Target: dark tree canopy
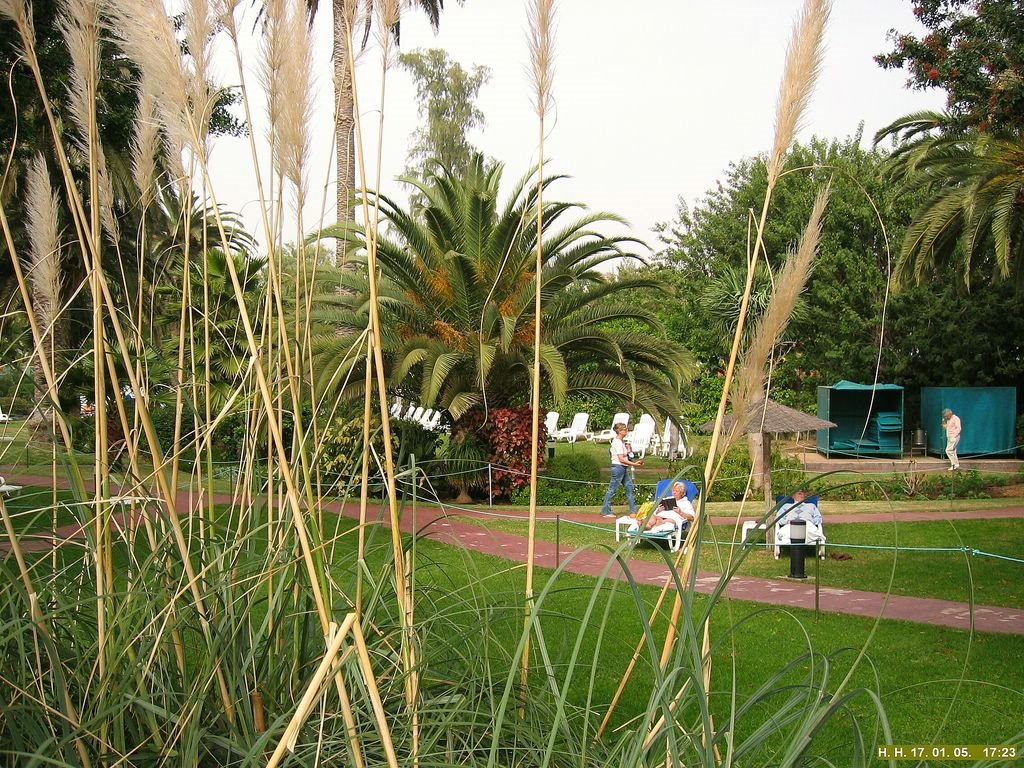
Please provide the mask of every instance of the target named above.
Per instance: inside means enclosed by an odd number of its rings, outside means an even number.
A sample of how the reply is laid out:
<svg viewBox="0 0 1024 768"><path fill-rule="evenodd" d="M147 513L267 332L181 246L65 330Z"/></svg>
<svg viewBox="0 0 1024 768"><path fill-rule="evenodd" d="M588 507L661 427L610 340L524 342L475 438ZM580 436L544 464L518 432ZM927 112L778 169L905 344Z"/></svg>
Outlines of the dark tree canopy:
<svg viewBox="0 0 1024 768"><path fill-rule="evenodd" d="M815 385L843 378L865 378L873 375L877 353L881 310L886 297L886 281L889 259L885 238L871 201L880 209L888 227L892 219L906 217L905 203L878 180L877 171L884 154L861 148L859 134L841 141L812 140L809 144L796 144L787 159L787 170L775 191L764 237L769 265L776 271L800 239L818 190L832 177L832 188L819 250L799 315L795 316L781 346L786 358L776 372L777 397L788 404L806 405ZM695 305L707 281L730 268L744 268L753 213L760 210L766 183L764 162L748 157L730 166L725 180L663 232L667 247L661 255L682 271L687 302ZM695 331L705 338L713 323L701 306L690 306ZM713 367L728 349L725 339L705 363ZM708 347L688 338L683 341L695 351Z"/></svg>
<svg viewBox="0 0 1024 768"><path fill-rule="evenodd" d="M889 34L893 49L874 58L885 69L905 69L908 73L908 87L921 90L939 88L948 92L947 107L957 128L973 127L983 131L992 129L1019 128L1024 120L1024 2L1020 0L914 0L913 13L929 31L923 37L891 30Z"/></svg>

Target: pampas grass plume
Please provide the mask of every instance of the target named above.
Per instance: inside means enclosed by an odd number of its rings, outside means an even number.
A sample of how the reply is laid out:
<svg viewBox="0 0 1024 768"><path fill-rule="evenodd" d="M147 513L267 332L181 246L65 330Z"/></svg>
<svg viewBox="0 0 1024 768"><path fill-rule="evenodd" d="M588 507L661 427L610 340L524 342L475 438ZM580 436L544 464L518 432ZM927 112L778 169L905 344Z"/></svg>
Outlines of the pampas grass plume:
<svg viewBox="0 0 1024 768"><path fill-rule="evenodd" d="M534 105L537 114L542 117L548 113L552 93L553 65L554 0L532 0L529 15L530 19L529 42L535 98Z"/></svg>
<svg viewBox="0 0 1024 768"><path fill-rule="evenodd" d="M60 277L56 257L59 247L58 218L58 203L50 182L44 158L38 154L29 166L27 182L26 209L30 245L29 249L33 287L34 308L38 316L45 321L44 326L49 327L53 314L60 305Z"/></svg>
<svg viewBox="0 0 1024 768"><path fill-rule="evenodd" d="M283 0L272 0L264 6L267 19L262 78L268 93L268 114L270 125L270 142L273 149L274 167L278 174L287 179L304 195L305 171L309 154L309 122L312 110L312 79L310 58L311 44L306 16L298 2Z"/></svg>
<svg viewBox="0 0 1024 768"><path fill-rule="evenodd" d="M64 9L58 19L58 27L66 43L71 61L70 84L68 91L70 114L80 133L79 146L86 152L85 142L95 127L95 101L98 58L99 28L99 13L95 0L67 0Z"/></svg>
<svg viewBox="0 0 1024 768"><path fill-rule="evenodd" d="M107 16L110 33L118 42L127 56L137 63L144 75L144 82L151 88L158 117L169 145L169 155L179 163L184 148L193 147L200 152L201 147L196 146L200 133L194 126L189 103L189 88L179 45L174 36L162 0L104 0L104 10Z"/></svg>
<svg viewBox="0 0 1024 768"><path fill-rule="evenodd" d="M139 90L135 124L135 132L131 140L130 153L133 180L141 195L140 204L144 209L153 201L156 175L156 160L159 150L159 129L155 112L155 104L151 93L142 82Z"/></svg>
<svg viewBox="0 0 1024 768"><path fill-rule="evenodd" d="M210 81L211 43L213 36L213 21L209 0L190 0L185 17L185 38L192 64L192 72L187 81L192 108L195 113L195 125L198 130L201 143L205 140L214 104L214 99L209 86Z"/></svg>
<svg viewBox="0 0 1024 768"><path fill-rule="evenodd" d="M34 41L34 28L31 15L28 11L27 3L20 0L0 0L0 16L6 16L14 22L24 42ZM33 55L33 51L27 50L26 55Z"/></svg>
<svg viewBox="0 0 1024 768"><path fill-rule="evenodd" d="M29 166L27 179L26 212L29 246L30 270L32 289L32 309L38 321L42 335L40 354L47 360L53 359L54 350L60 347L56 335L56 323L61 304L61 272L58 265L59 237L58 224L58 202L51 185L44 158L38 154Z"/></svg>
<svg viewBox="0 0 1024 768"><path fill-rule="evenodd" d="M796 251L787 260L778 277L775 290L766 310L755 327L738 373L733 398L733 412L736 416L727 443L731 443L738 435L744 421L742 417L755 399L763 390L764 371L770 354L788 325L799 297L803 291L810 276L814 258L819 244L823 218L830 193L830 183L818 194L809 219ZM728 444L723 447L723 453L728 450Z"/></svg>
<svg viewBox="0 0 1024 768"><path fill-rule="evenodd" d="M794 138L805 110L808 104L821 67L824 31L831 10L831 0L806 0L803 9L795 24L793 37L787 51L783 80L780 89L776 111L774 142L768 164L768 188L773 186L781 169L783 158Z"/></svg>

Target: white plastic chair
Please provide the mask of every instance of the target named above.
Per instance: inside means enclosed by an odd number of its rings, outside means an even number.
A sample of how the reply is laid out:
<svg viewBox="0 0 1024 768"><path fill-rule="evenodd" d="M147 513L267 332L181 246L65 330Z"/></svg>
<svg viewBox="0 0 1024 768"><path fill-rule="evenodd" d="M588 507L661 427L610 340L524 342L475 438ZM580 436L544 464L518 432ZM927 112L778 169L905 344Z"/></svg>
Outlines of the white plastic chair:
<svg viewBox="0 0 1024 768"><path fill-rule="evenodd" d="M610 427L592 435L591 440L595 442L609 442L615 437L614 428L614 424L621 423L628 425L630 418L630 414L623 412L615 414Z"/></svg>
<svg viewBox="0 0 1024 768"><path fill-rule="evenodd" d="M424 428L429 428L428 424L431 420L435 412L432 408L427 408L421 415L419 420L421 424Z"/></svg>
<svg viewBox="0 0 1024 768"><path fill-rule="evenodd" d="M393 418L397 418L401 415L402 409L402 405L400 400L396 400L392 405L389 410L389 415Z"/></svg>
<svg viewBox="0 0 1024 768"><path fill-rule="evenodd" d="M587 429L589 418L589 413L581 412L574 415L573 419L569 427L556 430L551 437L556 440L565 440L572 443L579 439L587 439L591 436Z"/></svg>
<svg viewBox="0 0 1024 768"><path fill-rule="evenodd" d="M627 438L631 445L633 451L639 458L643 458L650 449L651 443L656 430L656 425L652 416L648 414L643 414L632 432Z"/></svg>
<svg viewBox="0 0 1024 768"><path fill-rule="evenodd" d="M441 411L434 411L432 415L428 420L425 416L422 423L424 427L434 432L438 428L442 415Z"/></svg>
<svg viewBox="0 0 1024 768"><path fill-rule="evenodd" d="M559 412L547 412L545 419L545 425L549 439L552 439L553 434L558 430L557 424L559 417Z"/></svg>
<svg viewBox="0 0 1024 768"><path fill-rule="evenodd" d="M674 458L687 459L692 455L693 451L686 440L686 428L678 428L674 426L670 418L666 418L664 429L661 436L659 455L670 460Z"/></svg>

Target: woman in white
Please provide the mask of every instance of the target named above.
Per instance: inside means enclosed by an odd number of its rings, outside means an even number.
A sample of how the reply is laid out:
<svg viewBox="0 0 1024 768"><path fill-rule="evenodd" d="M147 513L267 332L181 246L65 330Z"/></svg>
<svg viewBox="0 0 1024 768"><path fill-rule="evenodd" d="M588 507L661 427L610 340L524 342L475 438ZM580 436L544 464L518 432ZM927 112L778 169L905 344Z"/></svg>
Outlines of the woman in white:
<svg viewBox="0 0 1024 768"><path fill-rule="evenodd" d="M602 507L602 517L614 517L611 508L611 504L619 485L624 485L626 492L627 502L630 514L635 516L637 509L634 496L634 487L632 475L629 468L643 465L643 459L637 460L630 458L630 451L625 442L625 437L628 431L627 425L618 423L613 426L615 436L611 442L610 452L611 458L611 479Z"/></svg>

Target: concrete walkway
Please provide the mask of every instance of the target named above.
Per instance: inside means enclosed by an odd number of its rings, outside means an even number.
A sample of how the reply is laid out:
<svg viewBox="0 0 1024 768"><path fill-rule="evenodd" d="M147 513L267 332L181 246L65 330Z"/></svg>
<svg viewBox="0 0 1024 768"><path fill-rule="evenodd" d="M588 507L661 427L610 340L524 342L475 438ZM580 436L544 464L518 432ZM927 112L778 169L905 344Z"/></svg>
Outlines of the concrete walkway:
<svg viewBox="0 0 1024 768"><path fill-rule="evenodd" d="M528 517L522 508L469 509L418 505L415 525L420 534L439 541L458 544L472 550L518 562L526 562L527 543L525 538L488 529L466 519L493 519L495 514L524 520ZM970 630L972 622L971 606L958 602L822 587L818 595L820 610L872 618L880 617ZM813 579L802 581L734 576L725 592L735 599L814 610L815 590ZM535 545L535 563L540 567L555 568L557 563L568 558L567 570L596 577L608 567L608 551L556 552L555 543L538 540ZM978 631L1024 635L1024 610L976 605L973 612L973 626ZM902 512L897 515L899 521L1016 518L1024 518L1024 506L1010 506L1005 508L954 512ZM627 566L637 583L660 586L669 578L669 569L663 562L631 561ZM613 525L593 512L579 512L559 516L564 520L586 523L609 528L609 546L614 546ZM830 522L888 522L894 517L887 513L829 515ZM706 594L713 591L720 578L718 574L698 572L695 591ZM8 475L8 482L26 486L49 486L49 478ZM358 519L358 505L327 502L324 509ZM52 546L52 539L46 535L22 543L26 550L37 551ZM58 532L58 540L72 541L83 536L79 526L69 526ZM401 525L404 532L413 532L412 515L404 515ZM625 579L625 575L616 563L609 572L613 578ZM712 517L712 523L719 524L735 523L735 518ZM10 542L0 540L0 552L9 552ZM230 503L230 497L217 495L216 503ZM188 504L179 503L179 508L187 510ZM808 572L813 574L813 565L808 563Z"/></svg>

